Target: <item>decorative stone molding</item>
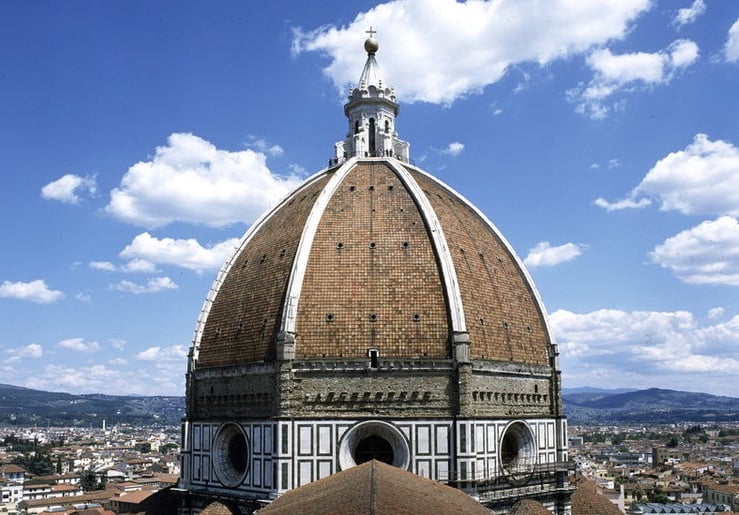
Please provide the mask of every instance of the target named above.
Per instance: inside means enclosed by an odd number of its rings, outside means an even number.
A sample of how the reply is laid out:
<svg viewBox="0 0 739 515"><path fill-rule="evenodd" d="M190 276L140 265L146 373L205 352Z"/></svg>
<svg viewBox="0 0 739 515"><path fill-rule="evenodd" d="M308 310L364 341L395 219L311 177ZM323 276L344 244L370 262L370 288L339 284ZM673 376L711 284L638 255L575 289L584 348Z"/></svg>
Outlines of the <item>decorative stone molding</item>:
<svg viewBox="0 0 739 515"><path fill-rule="evenodd" d="M282 331L277 335L276 346L276 359L279 361L286 361L293 360L295 356L295 334L287 331Z"/></svg>

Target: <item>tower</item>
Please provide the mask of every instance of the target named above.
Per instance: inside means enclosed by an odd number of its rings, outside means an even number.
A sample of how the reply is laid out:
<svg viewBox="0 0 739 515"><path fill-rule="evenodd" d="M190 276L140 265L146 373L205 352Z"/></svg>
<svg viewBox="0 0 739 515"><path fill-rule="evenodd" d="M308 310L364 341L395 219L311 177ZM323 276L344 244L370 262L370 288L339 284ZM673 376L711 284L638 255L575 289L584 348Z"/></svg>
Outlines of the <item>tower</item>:
<svg viewBox="0 0 739 515"><path fill-rule="evenodd" d="M219 273L200 314L188 360L186 417L183 423L183 460L180 487L190 492L182 513L195 513L217 499L234 513L247 513L284 492L374 458L468 492L497 513L506 513L518 499L533 498L557 514L570 514L570 490L567 484L566 421L562 411L558 352L535 286L513 249L485 215L448 186L409 162L409 144L399 138L394 124L399 111L393 89L385 86L376 57L379 46L372 36L364 43L368 59L344 109L350 127L345 139L337 143L328 167L317 173L251 226Z"/></svg>

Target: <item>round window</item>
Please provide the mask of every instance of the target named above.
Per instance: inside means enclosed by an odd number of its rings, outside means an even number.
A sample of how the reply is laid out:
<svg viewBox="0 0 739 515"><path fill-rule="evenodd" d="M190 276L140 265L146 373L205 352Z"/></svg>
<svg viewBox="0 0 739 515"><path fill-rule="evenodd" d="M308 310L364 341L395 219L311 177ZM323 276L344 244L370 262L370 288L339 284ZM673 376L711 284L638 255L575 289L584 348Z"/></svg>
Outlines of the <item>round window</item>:
<svg viewBox="0 0 739 515"><path fill-rule="evenodd" d="M218 478L223 485L231 487L236 487L240 485L247 473L250 457L250 453L248 439L240 426L234 423L227 423L220 427L216 435L212 452L214 468Z"/></svg>
<svg viewBox="0 0 739 515"><path fill-rule="evenodd" d="M393 464L394 458L394 451L391 443L381 436L373 434L361 439L357 444L353 454L355 463L360 464L374 459L389 464Z"/></svg>
<svg viewBox="0 0 739 515"><path fill-rule="evenodd" d="M339 464L341 469L345 470L354 466L374 459L404 469L408 468L410 461L410 451L408 443L402 432L393 425L383 421L365 421L357 424L348 430L341 440L339 448Z"/></svg>
<svg viewBox="0 0 739 515"><path fill-rule="evenodd" d="M524 479L534 471L537 457L536 452L536 445L533 433L528 425L524 422L520 421L516 421L507 426L502 435L499 448L499 453L501 468L509 475L517 479Z"/></svg>

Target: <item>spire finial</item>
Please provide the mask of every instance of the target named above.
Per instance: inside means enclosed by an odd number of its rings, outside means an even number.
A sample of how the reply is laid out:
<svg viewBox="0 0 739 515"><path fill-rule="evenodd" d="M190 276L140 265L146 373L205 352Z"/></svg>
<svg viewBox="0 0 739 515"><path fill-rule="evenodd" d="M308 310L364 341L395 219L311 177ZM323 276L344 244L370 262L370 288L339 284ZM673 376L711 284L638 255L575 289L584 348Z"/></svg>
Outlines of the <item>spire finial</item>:
<svg viewBox="0 0 739 515"><path fill-rule="evenodd" d="M364 31L369 34L369 38L365 41L364 46L365 50L367 51L368 55L374 55L377 51L379 47L378 42L374 39L374 35L378 32L370 26L369 30Z"/></svg>

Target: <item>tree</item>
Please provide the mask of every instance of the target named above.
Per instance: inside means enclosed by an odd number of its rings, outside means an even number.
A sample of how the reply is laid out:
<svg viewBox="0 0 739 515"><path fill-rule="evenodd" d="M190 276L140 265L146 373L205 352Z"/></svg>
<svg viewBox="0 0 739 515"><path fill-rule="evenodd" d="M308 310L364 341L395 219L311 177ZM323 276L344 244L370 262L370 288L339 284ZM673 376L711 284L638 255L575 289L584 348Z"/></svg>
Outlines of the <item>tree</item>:
<svg viewBox="0 0 739 515"><path fill-rule="evenodd" d="M161 454L167 454L171 451L176 450L180 447L175 443L168 443L161 445L160 448L159 447Z"/></svg>
<svg viewBox="0 0 739 515"><path fill-rule="evenodd" d="M17 457L12 460L12 463L25 469L29 472L36 475L52 475L55 469L54 465L48 455L39 453L37 454L25 454L22 456Z"/></svg>
<svg viewBox="0 0 739 515"><path fill-rule="evenodd" d="M91 469L86 469L82 474L80 480L80 485L85 493L96 489L97 485L97 482L95 474Z"/></svg>
<svg viewBox="0 0 739 515"><path fill-rule="evenodd" d="M676 448L679 444L679 440L677 436L673 434L666 444L666 447L671 448Z"/></svg>
<svg viewBox="0 0 739 515"><path fill-rule="evenodd" d="M648 502L655 503L663 504L667 504L671 502L667 495L663 493L659 487L655 487L647 496Z"/></svg>

